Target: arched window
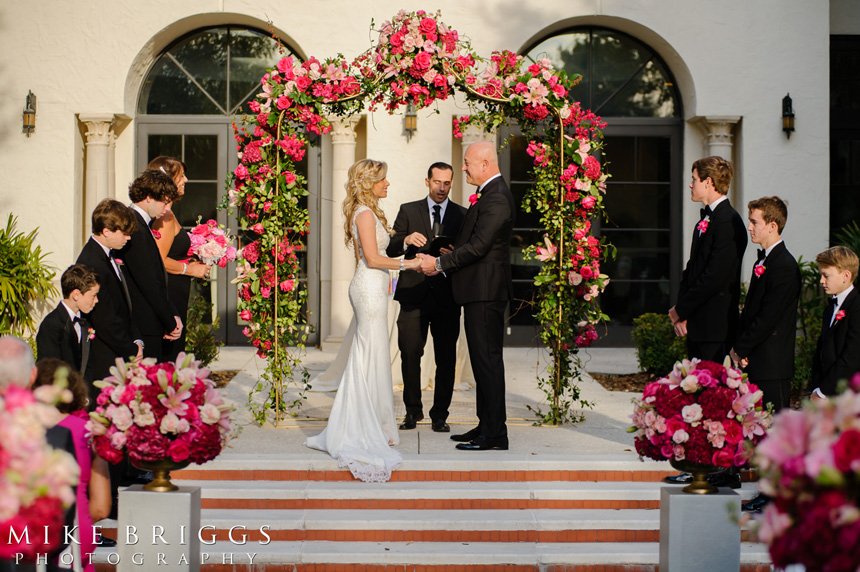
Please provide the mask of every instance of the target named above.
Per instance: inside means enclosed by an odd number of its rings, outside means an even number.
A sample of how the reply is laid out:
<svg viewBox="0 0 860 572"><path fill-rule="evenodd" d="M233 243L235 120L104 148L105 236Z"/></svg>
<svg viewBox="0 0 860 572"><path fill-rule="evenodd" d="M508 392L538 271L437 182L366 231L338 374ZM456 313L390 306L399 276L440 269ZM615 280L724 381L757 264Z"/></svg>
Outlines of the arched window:
<svg viewBox="0 0 860 572"><path fill-rule="evenodd" d="M679 279L681 238L679 228L683 189L683 171L681 167L682 105L672 74L657 53L638 40L620 31L596 27L576 27L540 40L523 52L527 60L550 59L555 67L583 75L583 81L571 91L570 96L608 121L603 159L610 174L605 202L608 221L595 221L595 227L618 248L617 259L603 263L602 269L613 279L601 299L602 308L611 318L608 338L604 343L626 345L630 343L629 332L633 318L645 312L665 312ZM533 297L532 278L538 269L515 252L522 247L515 244L512 250L515 301L511 308L511 345L532 344L535 338L535 325L530 301ZM531 173L531 159L525 153L526 141L514 136L509 146L507 174L518 205L528 188L534 184ZM515 238L524 244L539 242L543 233L535 213L517 213Z"/></svg>
<svg viewBox="0 0 860 572"><path fill-rule="evenodd" d="M181 158L186 164L188 181L184 198L173 207L179 221L186 227L194 225L198 217L213 218L226 225L244 242L255 238L238 228L236 218L216 209L224 199L227 178L238 163L231 124L242 121L240 115L248 113L247 103L259 93L261 76L281 57L297 54L290 47L257 29L233 26L222 26L196 30L177 40L161 53L150 69L142 84L137 107L137 170L141 171L154 156L165 155ZM236 316L236 289L230 285L234 269L229 266L226 270L218 270L216 280L202 289L203 297L211 297L220 320L220 338L228 344L244 344L246 340L241 331L245 324ZM318 321L318 279L317 256L310 248L318 248L316 221L311 228L312 244L301 253L303 273L300 279L308 281L310 314ZM315 150L311 150L299 168L307 175L312 196L307 206L316 213L318 194L314 189L317 179L316 173L307 171L316 165ZM312 333L310 343L316 340Z"/></svg>

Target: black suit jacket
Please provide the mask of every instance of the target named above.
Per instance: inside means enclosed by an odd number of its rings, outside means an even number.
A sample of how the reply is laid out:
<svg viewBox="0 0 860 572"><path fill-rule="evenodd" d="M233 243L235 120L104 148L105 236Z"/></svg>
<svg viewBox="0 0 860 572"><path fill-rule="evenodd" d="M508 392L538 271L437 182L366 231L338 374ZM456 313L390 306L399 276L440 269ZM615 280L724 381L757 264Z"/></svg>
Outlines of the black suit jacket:
<svg viewBox="0 0 860 572"><path fill-rule="evenodd" d="M82 363L82 344L79 340L72 321L64 305L60 302L54 310L47 314L41 323L36 337L38 358L56 358L65 362L80 372ZM88 343L86 325L82 324L82 335L83 343Z"/></svg>
<svg viewBox="0 0 860 572"><path fill-rule="evenodd" d="M501 176L486 184L478 201L468 209L461 230L454 243L454 251L440 257L440 263L443 271L451 274L454 301L460 305L473 302L504 301L512 299L512 290L510 256L510 243L516 210L512 194Z"/></svg>
<svg viewBox="0 0 860 572"><path fill-rule="evenodd" d="M726 199L720 203L711 214L707 231L701 234L695 229L691 249L690 258L683 272L677 301L675 308L681 320L687 320L687 334L690 341L705 342L725 342L731 345L736 334L739 315L739 304L742 257L747 244L747 232L743 221Z"/></svg>
<svg viewBox="0 0 860 572"><path fill-rule="evenodd" d="M813 360L811 389L818 388L826 395L836 395L838 381L845 379L849 379L860 370L860 297L857 286L848 295L840 308L844 313L844 317L829 326L831 316L829 312L825 312L822 325L822 331Z"/></svg>
<svg viewBox="0 0 860 572"><path fill-rule="evenodd" d="M739 334L734 346L735 352L742 358L750 358L746 371L753 382L765 380L791 380L794 376L794 356L796 333L797 307L801 286L801 277L797 262L783 243L778 243L763 262L764 273L759 276L752 275L744 307L740 319Z"/></svg>
<svg viewBox="0 0 860 572"><path fill-rule="evenodd" d="M414 258L419 249L412 246L404 247L405 238L414 232L421 232L428 240L432 240L432 228L427 199L402 204L394 224L394 233L386 250L388 257L397 257L405 253L405 258ZM450 280L442 275L427 278L422 272L406 270L400 273L397 283L394 299L407 306L417 306L423 302L432 288L438 300L445 302L449 300L453 303ZM443 236L451 237L452 243L459 233L465 217L466 209L449 200L441 225Z"/></svg>
<svg viewBox="0 0 860 572"><path fill-rule="evenodd" d="M140 335L132 324L130 311L125 291L105 250L91 237L84 246L76 262L87 265L97 273L100 285L99 301L87 317L96 332L92 345L85 378L90 381L103 379L109 375L109 368L114 365L117 357L126 359L137 354L138 347L132 340L139 339Z"/></svg>
<svg viewBox="0 0 860 572"><path fill-rule="evenodd" d="M160 336L172 332L177 325L174 316L178 315L168 297L165 268L156 243L149 227L141 215L134 209L137 227L130 240L122 250L118 252L118 257L124 261L126 275L130 278L127 283L132 304L132 321L143 336Z"/></svg>

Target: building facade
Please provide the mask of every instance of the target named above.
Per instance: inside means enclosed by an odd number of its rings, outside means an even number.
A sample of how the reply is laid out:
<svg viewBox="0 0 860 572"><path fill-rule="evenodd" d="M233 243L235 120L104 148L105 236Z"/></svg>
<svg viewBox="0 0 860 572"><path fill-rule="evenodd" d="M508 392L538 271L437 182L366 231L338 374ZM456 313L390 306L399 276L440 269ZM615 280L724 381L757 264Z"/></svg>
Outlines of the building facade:
<svg viewBox="0 0 860 572"><path fill-rule="evenodd" d="M529 2L490 0L478 4L439 0L433 5L376 0L358 5L344 0L303 1L169 0L67 2L36 0L26 3L4 2L0 8L0 74L4 78L0 103L0 168L8 181L0 193L0 214L17 214L21 230L39 229L39 240L54 267L71 265L89 233L89 212L105 196L127 201L126 187L151 157L160 154L181 156L188 165L187 195L175 208L183 224L214 217L236 230L235 220L216 208L226 192L227 177L237 163L232 129L264 70L286 52L299 57L356 56L371 47L376 35L369 29L404 9L441 10L442 18L483 55L505 48L535 58L545 56L585 78L572 94L607 120L605 159L611 174L606 203L608 219L598 227L618 248L618 258L604 267L613 280L602 303L615 322L609 337L625 344L630 320L644 311L665 311L671 303L700 206L689 201L690 163L703 155L718 154L734 160L737 174L729 197L742 214L749 199L776 193L789 201L790 218L785 237L793 253L809 259L829 244L832 228L857 214L860 165L860 125L853 124L858 72L843 68L859 61L860 9L853 0L666 1L580 0ZM378 110L343 120L309 152L306 162L313 224L304 263L314 343L338 342L352 317L345 291L352 272L351 253L343 247L340 210L346 167L365 156L388 161L391 189L383 207L392 221L401 203L422 197L427 165L442 160L460 167L464 144L452 136L452 117L468 112L461 98L453 98L419 114L415 133L404 131L404 117ZM520 212L512 255L517 300L511 305L511 344L535 343L528 303L532 267L518 255L518 246L541 236L538 223ZM496 134L504 173L518 197L530 183L522 145L513 124ZM210 288L227 344L243 343L229 271L221 271ZM27 93L35 94L35 130L27 136L20 128ZM839 78L843 117L831 117L831 80ZM796 130L783 131L783 99L791 94ZM462 204L471 191L459 175L451 198ZM832 72L831 44L838 46L843 67ZM831 182L831 154L846 166ZM747 280L755 251L748 251L745 269Z"/></svg>

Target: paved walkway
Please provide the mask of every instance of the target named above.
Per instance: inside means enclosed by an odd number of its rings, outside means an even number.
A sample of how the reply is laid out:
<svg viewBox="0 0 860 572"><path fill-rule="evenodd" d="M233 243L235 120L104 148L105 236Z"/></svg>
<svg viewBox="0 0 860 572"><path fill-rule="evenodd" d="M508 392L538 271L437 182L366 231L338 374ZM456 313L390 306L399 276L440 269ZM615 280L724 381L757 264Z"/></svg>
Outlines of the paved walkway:
<svg viewBox="0 0 860 572"><path fill-rule="evenodd" d="M535 416L528 407L546 409L543 393L537 388L535 380L545 367L546 353L538 348L508 348L504 354L507 373L507 409L510 446L509 454L554 456L575 453L610 454L626 453L634 457L632 436L626 432L630 422L633 393L607 391L585 373L580 383L583 398L594 404L593 408L584 410L585 422L560 427L534 426ZM305 448L303 444L305 438L322 430L335 393L309 392L305 403L296 417L286 417L279 427L255 425L247 409L247 395L265 369L265 364L250 348L223 347L219 358L211 368L241 370L226 388L226 396L237 404L235 419L243 430L226 455L233 453L252 454L319 455L324 459L326 454ZM401 443L398 448L407 460L423 454L449 454L454 457L497 454L501 452L457 452L447 435L432 432L428 420L419 424L416 430L400 431ZM634 349L630 348L590 349L582 354L586 371L610 373L631 373L638 370ZM477 423L474 411L475 390L458 390L454 394L449 421L455 434L469 429ZM312 374L325 370L334 358L335 353L308 348L302 361ZM396 414L400 420L404 414L401 391L396 389L394 394ZM424 391L425 416L432 402L432 392Z"/></svg>

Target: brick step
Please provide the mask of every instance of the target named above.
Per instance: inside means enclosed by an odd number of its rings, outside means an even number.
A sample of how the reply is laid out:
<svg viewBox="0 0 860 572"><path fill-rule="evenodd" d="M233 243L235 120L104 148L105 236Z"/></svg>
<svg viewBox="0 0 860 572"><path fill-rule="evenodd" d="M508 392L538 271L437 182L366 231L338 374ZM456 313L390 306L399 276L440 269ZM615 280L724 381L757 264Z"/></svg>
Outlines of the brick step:
<svg viewBox="0 0 860 572"><path fill-rule="evenodd" d="M241 547L226 541L202 547L205 560L201 569L207 572L342 572L360 571L397 572L487 572L495 570L509 572L655 572L659 561L659 544L655 542L617 543L512 543L430 542L272 542L266 545L250 543ZM746 572L763 572L772 570L766 548L761 544L742 543L741 548L741 571ZM116 562L116 550L99 548L94 556L99 572L115 569L106 562ZM246 553L253 554L253 565Z"/></svg>

